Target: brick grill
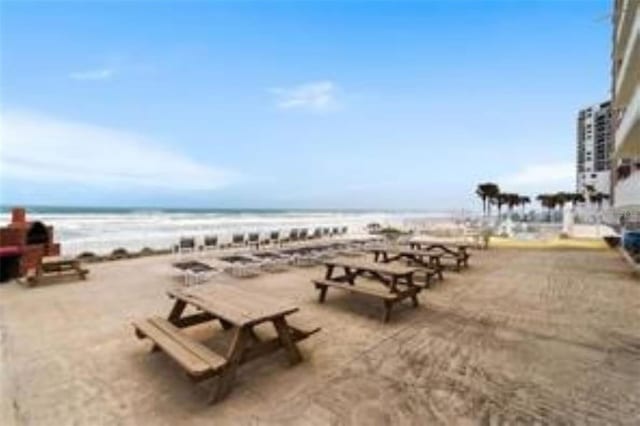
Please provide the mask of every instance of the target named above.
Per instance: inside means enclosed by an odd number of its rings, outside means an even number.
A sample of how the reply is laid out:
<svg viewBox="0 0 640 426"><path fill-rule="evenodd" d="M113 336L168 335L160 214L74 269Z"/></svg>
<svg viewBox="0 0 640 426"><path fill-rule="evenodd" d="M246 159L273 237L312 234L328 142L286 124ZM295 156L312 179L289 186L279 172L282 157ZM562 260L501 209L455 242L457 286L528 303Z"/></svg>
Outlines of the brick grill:
<svg viewBox="0 0 640 426"><path fill-rule="evenodd" d="M60 254L60 245L53 240L53 227L47 226L39 221L27 221L25 208L13 208L11 215L11 222L6 226L0 229L0 248L10 249L13 254L1 257L4 271L2 275L4 280L23 276L31 269L38 267L45 256L56 256Z"/></svg>

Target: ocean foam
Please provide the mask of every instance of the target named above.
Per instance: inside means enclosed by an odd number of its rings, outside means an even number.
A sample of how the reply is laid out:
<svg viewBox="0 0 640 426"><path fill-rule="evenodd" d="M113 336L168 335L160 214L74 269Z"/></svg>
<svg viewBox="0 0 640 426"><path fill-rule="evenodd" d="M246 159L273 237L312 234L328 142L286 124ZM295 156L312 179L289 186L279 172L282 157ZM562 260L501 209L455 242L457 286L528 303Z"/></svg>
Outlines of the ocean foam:
<svg viewBox="0 0 640 426"><path fill-rule="evenodd" d="M62 244L63 255L72 255L87 251L104 254L120 247L133 251L148 247L156 249L170 248L181 236L193 236L201 241L204 236L212 234L218 235L220 243L229 242L233 233L259 232L264 235L273 230L279 230L284 233L293 228L308 228L311 233L315 227L348 227L350 233L364 233L368 223L377 222L385 226L402 226L406 221L426 216L422 213L353 212L249 211L218 212L134 211L106 212L29 212L29 220L41 220L48 225L54 226L56 240ZM434 213L433 217L444 217ZM8 213L5 220L9 220Z"/></svg>

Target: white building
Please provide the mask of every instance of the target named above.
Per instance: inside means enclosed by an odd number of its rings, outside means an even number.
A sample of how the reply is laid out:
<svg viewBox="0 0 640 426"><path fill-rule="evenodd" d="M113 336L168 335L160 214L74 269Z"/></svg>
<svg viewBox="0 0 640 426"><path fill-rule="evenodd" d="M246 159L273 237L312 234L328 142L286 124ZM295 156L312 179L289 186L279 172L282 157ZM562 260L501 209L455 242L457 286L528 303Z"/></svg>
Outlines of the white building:
<svg viewBox="0 0 640 426"><path fill-rule="evenodd" d="M640 227L640 0L615 0L613 18L614 24L612 62L612 92L614 115L614 157L616 166L612 173L614 212L618 220L624 216L625 223L634 222Z"/></svg>
<svg viewBox="0 0 640 426"><path fill-rule="evenodd" d="M577 151L576 192L585 194L588 187L592 187L595 191L609 195L611 191L611 153L613 149L613 140L611 128L611 102L608 101L579 110L577 122Z"/></svg>

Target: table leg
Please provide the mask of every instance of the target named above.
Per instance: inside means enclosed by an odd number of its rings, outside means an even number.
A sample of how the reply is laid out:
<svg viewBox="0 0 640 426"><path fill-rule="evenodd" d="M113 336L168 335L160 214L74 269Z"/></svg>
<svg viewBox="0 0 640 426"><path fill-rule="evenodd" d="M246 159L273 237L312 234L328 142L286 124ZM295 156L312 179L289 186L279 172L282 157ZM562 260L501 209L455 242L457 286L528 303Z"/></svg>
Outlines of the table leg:
<svg viewBox="0 0 640 426"><path fill-rule="evenodd" d="M254 327L248 327L248 334L252 341L256 343L260 343L261 341L260 337L257 334L253 328Z"/></svg>
<svg viewBox="0 0 640 426"><path fill-rule="evenodd" d="M302 357L297 346L293 340L290 331L290 329L284 317L278 317L273 320L273 323L276 329L281 345L285 348L288 353L290 363L293 365L301 361L302 361Z"/></svg>
<svg viewBox="0 0 640 426"><path fill-rule="evenodd" d="M425 286L426 288L430 288L431 286L431 282L432 274L431 270L427 270L425 273Z"/></svg>
<svg viewBox="0 0 640 426"><path fill-rule="evenodd" d="M355 278L358 274L358 270L354 271L350 270L352 269L348 267L345 267L345 273L346 281L351 285L355 285Z"/></svg>
<svg viewBox="0 0 640 426"><path fill-rule="evenodd" d="M387 300L385 300L384 303L384 309L383 318L383 322L386 323L389 321L390 317L390 315L393 304L391 301Z"/></svg>
<svg viewBox="0 0 640 426"><path fill-rule="evenodd" d="M397 293L397 286L398 276L394 274L391 280L391 285L390 290L395 293L396 291Z"/></svg>
<svg viewBox="0 0 640 426"><path fill-rule="evenodd" d="M326 265L327 269L326 271L325 278L327 280L331 280L333 274L334 266L335 265L328 264L330 265Z"/></svg>
<svg viewBox="0 0 640 426"><path fill-rule="evenodd" d="M425 256L420 255L416 255L415 259L414 257L416 263L420 266L425 268L426 269L425 276L425 287L429 289L431 282L430 283L432 274L430 271L434 270L434 269L431 264L430 261L425 262L424 257ZM413 282L413 277L412 280Z"/></svg>
<svg viewBox="0 0 640 426"><path fill-rule="evenodd" d="M179 320L186 306L186 302L180 299L176 299L173 307L169 315L168 320L170 322L175 325L178 320Z"/></svg>
<svg viewBox="0 0 640 426"><path fill-rule="evenodd" d="M319 295L319 303L323 303L326 299L326 294L328 290L328 286L324 285L320 286L316 286L317 289L319 287L320 292Z"/></svg>
<svg viewBox="0 0 640 426"><path fill-rule="evenodd" d="M418 289L417 291L416 286L414 283L413 278L414 274L410 273L407 277L407 282L409 290L410 289L412 289L413 293L411 297L412 298L413 306L417 308L419 304L417 296Z"/></svg>
<svg viewBox="0 0 640 426"><path fill-rule="evenodd" d="M247 345L248 335L247 331L245 327L235 327L233 333L232 341L227 354L227 363L220 376L217 386L213 391L209 402L216 402L222 399L229 394L239 365L243 354Z"/></svg>
<svg viewBox="0 0 640 426"><path fill-rule="evenodd" d="M441 261L439 256L432 256L434 257L430 257L430 263L433 264L437 271L439 280L443 280L443 274L442 270L443 270Z"/></svg>
<svg viewBox="0 0 640 426"><path fill-rule="evenodd" d="M219 318L219 321L221 325L224 330L228 330L232 328L232 324L225 320L221 318Z"/></svg>

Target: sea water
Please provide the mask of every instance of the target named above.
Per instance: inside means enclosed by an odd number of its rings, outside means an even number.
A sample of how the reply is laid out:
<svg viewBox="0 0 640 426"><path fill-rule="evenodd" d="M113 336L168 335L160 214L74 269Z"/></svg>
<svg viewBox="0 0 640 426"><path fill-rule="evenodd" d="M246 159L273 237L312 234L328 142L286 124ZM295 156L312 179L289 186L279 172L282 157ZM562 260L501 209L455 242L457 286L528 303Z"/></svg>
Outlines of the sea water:
<svg viewBox="0 0 640 426"><path fill-rule="evenodd" d="M367 224L378 223L384 226L405 226L410 222L426 217L434 219L448 217L446 213L396 212L374 211L304 210L236 210L212 209L208 210L176 209L79 208L55 207L27 207L27 219L31 221L37 220L54 227L54 240L61 243L63 255L72 255L87 251L99 254L107 254L117 247L135 251L145 248L164 249L172 247L180 237L195 237L200 244L205 235L217 235L220 243L229 242L233 233L259 232L264 235L271 231L278 230L285 236L291 228L307 228L311 234L315 227L348 227L349 234L358 235L366 233ZM10 222L9 207L2 209L0 224Z"/></svg>

